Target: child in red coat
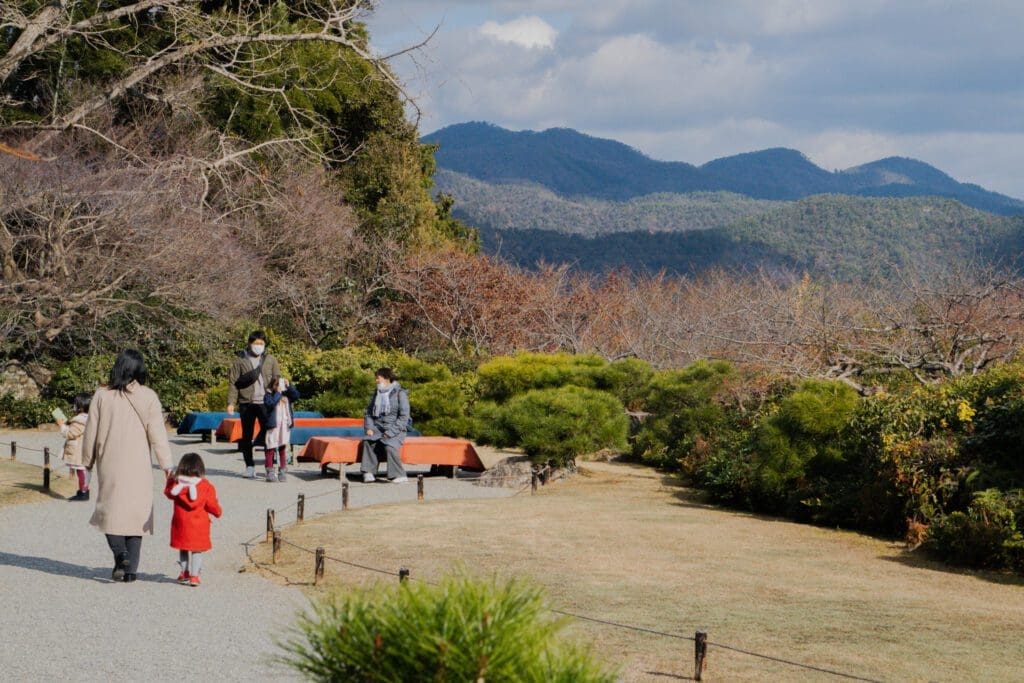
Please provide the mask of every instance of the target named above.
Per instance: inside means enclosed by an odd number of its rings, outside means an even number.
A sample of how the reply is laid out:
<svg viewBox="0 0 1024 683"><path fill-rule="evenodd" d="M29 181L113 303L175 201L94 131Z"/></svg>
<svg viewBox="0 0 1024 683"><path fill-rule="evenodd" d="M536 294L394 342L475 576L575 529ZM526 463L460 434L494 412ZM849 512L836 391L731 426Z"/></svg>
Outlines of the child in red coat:
<svg viewBox="0 0 1024 683"><path fill-rule="evenodd" d="M205 478L205 467L199 453L186 453L180 460L175 475L167 480L164 493L174 504L171 528L171 547L179 550L179 563L181 570L177 580L184 585L199 586L203 552L211 549L210 530L211 524L210 515L220 518L222 513L215 487Z"/></svg>

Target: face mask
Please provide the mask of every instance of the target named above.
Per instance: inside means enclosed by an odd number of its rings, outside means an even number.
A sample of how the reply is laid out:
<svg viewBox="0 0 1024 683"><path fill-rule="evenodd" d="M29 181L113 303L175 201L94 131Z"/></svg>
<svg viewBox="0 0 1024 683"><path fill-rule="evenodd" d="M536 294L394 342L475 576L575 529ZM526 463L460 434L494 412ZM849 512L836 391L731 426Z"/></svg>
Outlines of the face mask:
<svg viewBox="0 0 1024 683"><path fill-rule="evenodd" d="M265 345L259 344L261 345L251 345L250 348L253 354L257 356L262 355L265 349Z"/></svg>
<svg viewBox="0 0 1024 683"><path fill-rule="evenodd" d="M377 382L376 386L378 391L382 391L385 390L390 387L390 383L388 382Z"/></svg>

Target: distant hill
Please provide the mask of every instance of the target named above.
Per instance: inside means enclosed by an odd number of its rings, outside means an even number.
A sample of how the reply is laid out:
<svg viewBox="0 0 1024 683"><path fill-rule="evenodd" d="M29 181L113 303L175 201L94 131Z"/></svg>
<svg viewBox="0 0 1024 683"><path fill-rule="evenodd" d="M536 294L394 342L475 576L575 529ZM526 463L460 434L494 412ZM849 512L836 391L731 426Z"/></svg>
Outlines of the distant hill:
<svg viewBox="0 0 1024 683"><path fill-rule="evenodd" d="M716 266L733 269L780 268L802 270L850 280L884 274L892 268L913 263L942 262L961 258L1011 262L1024 248L1024 218L999 216L969 208L954 201L930 198L902 199L821 195L778 206L758 215L745 216L726 226L680 233L639 231L619 232L591 237L544 230L503 230L480 224L485 250L530 268L539 261L553 263L568 262L586 270L598 271L626 267L639 272L664 270L680 274L692 274Z"/></svg>
<svg viewBox="0 0 1024 683"><path fill-rule="evenodd" d="M917 160L893 157L833 173L814 165L799 151L779 148L752 152L713 160L699 167L683 162L656 161L620 142L592 137L567 128L514 132L490 124L476 122L452 125L425 136L422 140L440 145L435 157L439 167L491 183L535 183L565 197L588 197L621 201L656 193L730 192L767 200L794 200L825 193L885 197L939 196L954 199L974 208L1005 215L1024 214L1024 201L985 190L977 185L960 183L938 169Z"/></svg>
<svg viewBox="0 0 1024 683"><path fill-rule="evenodd" d="M473 225L484 225L496 230L544 230L589 236L619 232L680 232L721 227L746 216L758 215L780 206L781 202L753 199L742 195L724 192L679 194L661 193L647 195L620 202L586 197L566 198L537 183L489 183L445 169L439 169L434 176L438 189L456 198L457 213Z"/></svg>

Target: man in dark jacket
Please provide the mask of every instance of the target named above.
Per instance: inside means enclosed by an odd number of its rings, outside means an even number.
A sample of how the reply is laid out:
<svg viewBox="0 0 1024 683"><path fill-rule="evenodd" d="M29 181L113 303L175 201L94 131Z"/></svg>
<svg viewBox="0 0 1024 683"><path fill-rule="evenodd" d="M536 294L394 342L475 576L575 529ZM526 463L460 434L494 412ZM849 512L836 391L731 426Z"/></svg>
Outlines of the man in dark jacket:
<svg viewBox="0 0 1024 683"><path fill-rule="evenodd" d="M237 404L241 420L242 432L239 448L242 452L245 464L244 476L252 480L255 476L253 453L253 435L255 425L258 421L263 432L266 428L266 410L264 406L264 396L272 378L281 376L278 359L266 353L266 337L263 331L255 331L249 335L247 348L232 361L229 372L229 387L227 412L233 416Z"/></svg>
<svg viewBox="0 0 1024 683"><path fill-rule="evenodd" d="M385 455L387 462L387 477L390 482L397 483L409 481L400 459L400 452L406 436L410 419L410 409L407 391L396 381L390 368L379 368L375 375L377 387L364 414L364 427L365 433L361 456L361 470L364 482L373 482L378 468L379 458Z"/></svg>

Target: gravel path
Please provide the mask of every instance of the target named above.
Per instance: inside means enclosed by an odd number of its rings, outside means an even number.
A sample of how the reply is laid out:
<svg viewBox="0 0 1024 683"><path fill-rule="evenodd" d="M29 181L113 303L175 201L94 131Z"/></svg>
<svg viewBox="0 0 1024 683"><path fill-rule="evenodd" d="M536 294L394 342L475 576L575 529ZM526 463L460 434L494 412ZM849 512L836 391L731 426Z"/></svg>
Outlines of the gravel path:
<svg viewBox="0 0 1024 683"><path fill-rule="evenodd" d="M88 524L94 503L70 503L60 499L0 509L0 632L3 638L0 680L34 681L63 679L135 681L172 680L198 676L227 680L286 680L295 677L275 662L274 638L282 635L306 602L299 588L275 585L252 572L238 572L246 561L242 544L265 529L265 509L292 507L278 515L278 524L293 522L297 493L306 494L306 518L341 509L340 481L320 478L317 466L292 467L290 481L274 484L240 478L241 455L225 444L201 444L196 437L170 436L175 459L193 449L201 453L225 513L212 523L213 549L205 559L202 587L195 589L175 584L177 552L168 546L171 505L162 495L162 476L155 470L155 536L144 537L138 582L129 585L110 581L111 557L102 534ZM407 485L350 483L350 506L416 501L414 478ZM18 460L41 465L43 455L26 450L46 446L58 454L62 441L57 431L0 432L0 442L18 441ZM433 476L425 481L427 498L495 497L513 493ZM0 458L8 457L9 447L0 445ZM61 466L54 456L55 472Z"/></svg>

